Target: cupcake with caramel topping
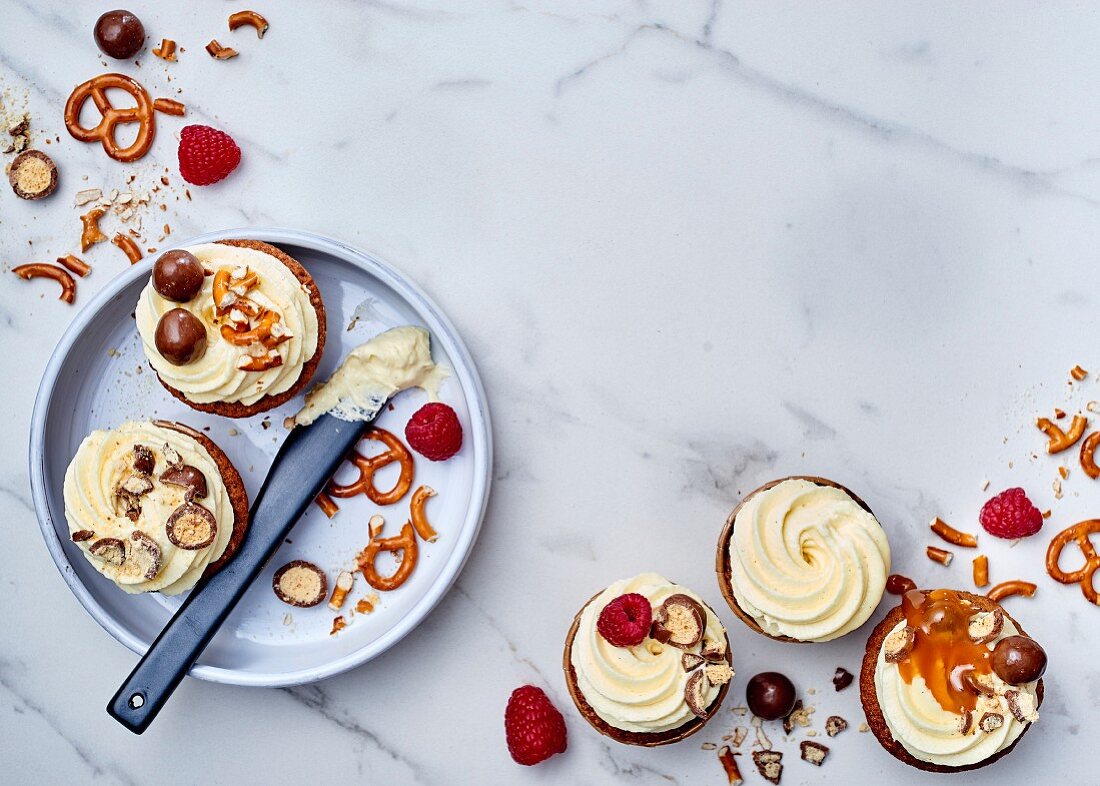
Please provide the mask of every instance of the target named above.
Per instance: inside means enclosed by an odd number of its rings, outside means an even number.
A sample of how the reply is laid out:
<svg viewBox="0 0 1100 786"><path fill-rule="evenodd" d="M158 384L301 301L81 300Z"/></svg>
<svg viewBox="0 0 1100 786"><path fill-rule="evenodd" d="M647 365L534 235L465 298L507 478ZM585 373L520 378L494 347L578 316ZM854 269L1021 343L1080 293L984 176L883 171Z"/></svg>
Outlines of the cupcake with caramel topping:
<svg viewBox="0 0 1100 786"><path fill-rule="evenodd" d="M66 471L64 486L65 514L72 540L95 569L129 593L158 591L166 595L180 594L227 563L243 542L248 521L248 501L241 477L222 451L207 436L179 424L157 421L127 423L111 431L94 431L83 440Z"/></svg>
<svg viewBox="0 0 1100 786"><path fill-rule="evenodd" d="M943 590L912 590L904 594L901 605L890 612L869 638L860 676L861 697L868 724L883 747L899 760L919 769L936 772L955 772L985 767L1009 753L1039 716L1046 659L1045 652L1000 605L988 598L961 591Z"/></svg>
<svg viewBox="0 0 1100 786"><path fill-rule="evenodd" d="M576 616L567 636L563 664L568 689L580 713L596 730L622 743L644 746L659 746L679 741L700 730L720 708L733 674L728 638L719 619L697 594L652 572L616 582L591 599Z"/></svg>
<svg viewBox="0 0 1100 786"><path fill-rule="evenodd" d="M326 334L325 313L319 290L306 268L278 248L255 240L227 240L164 252L155 262L150 282L142 292L134 314L145 354L161 382L172 395L194 409L235 418L246 417L277 407L296 395L310 380L323 353Z"/></svg>
<svg viewBox="0 0 1100 786"><path fill-rule="evenodd" d="M778 640L790 642L826 642L848 634L865 623L882 599L891 559L889 546L884 530L867 505L849 490L825 478L800 476L774 480L745 496L729 517L719 539L716 558L717 579L723 595L733 612L753 630Z"/></svg>

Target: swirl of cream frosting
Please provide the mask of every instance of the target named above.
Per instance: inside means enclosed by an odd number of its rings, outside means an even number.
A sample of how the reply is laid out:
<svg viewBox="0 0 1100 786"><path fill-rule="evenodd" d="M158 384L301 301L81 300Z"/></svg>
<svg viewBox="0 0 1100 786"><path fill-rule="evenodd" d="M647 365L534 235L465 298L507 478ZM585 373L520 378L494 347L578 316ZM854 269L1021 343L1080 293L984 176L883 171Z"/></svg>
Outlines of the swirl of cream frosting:
<svg viewBox="0 0 1100 786"><path fill-rule="evenodd" d="M731 588L739 606L768 634L806 641L830 641L854 630L867 620L881 600L890 566L890 548L880 522L841 489L800 479L789 479L749 497L736 515L729 547Z"/></svg>
<svg viewBox="0 0 1100 786"><path fill-rule="evenodd" d="M221 338L213 307L213 275L207 276L198 295L186 303L177 303L164 298L156 292L150 280L140 295L135 313L136 323L146 357L162 380L195 403L236 402L248 406L267 395L276 395L289 389L298 381L304 366L316 353L318 342L318 319L308 291L288 267L271 255L255 249L209 243L186 248L209 271L245 268L259 275L259 284L246 295L260 306L279 313L281 326L292 336L274 349L282 358L282 365L263 371L247 371L237 368L241 359L248 356L249 348L232 344ZM184 308L194 315L207 327L207 349L200 359L184 365L173 365L159 353L155 344L156 327L161 317L173 308Z"/></svg>
<svg viewBox="0 0 1100 786"><path fill-rule="evenodd" d="M93 536L76 544L93 567L128 593L159 591L166 595L174 595L194 587L207 566L222 556L232 535L235 513L217 464L203 445L189 435L148 422L129 422L111 431L95 430L83 440L67 469L64 484L65 513L70 534L85 530L94 532ZM183 549L173 545L167 536L165 525L171 513L185 502L185 491L182 487L157 481L170 462L166 456L171 451L177 453L181 461L200 470L206 479L207 497L195 501L214 514L217 529L214 541L207 547L196 550ZM90 551L91 546L102 538L115 538L127 544L127 555L131 554L131 535L136 529L155 542L161 553L160 569L152 579L146 578L137 562L128 558L120 565L111 564ZM131 521L120 507L116 494L119 484L132 472L135 445L143 445L151 450L155 458L152 490L140 497L141 512L136 521Z"/></svg>
<svg viewBox="0 0 1100 786"><path fill-rule="evenodd" d="M994 695L979 697L968 731L963 731L963 716L943 709L920 675L914 676L911 682L906 682L897 664L886 662L884 651L880 649L876 663L874 679L876 693L883 716L892 736L915 758L938 765L955 767L975 764L987 759L1015 742L1029 725L1018 720L1010 710L1004 695L1007 690L1018 690L1029 693L1037 702L1036 681L1019 686L1006 685L995 673L990 675ZM1000 713L1004 720L1003 725L988 733L977 728L978 719L986 712ZM1018 628L1006 616L1001 634L987 645L991 651L1002 638L1019 634ZM891 633L904 627L907 622L903 619L892 629Z"/></svg>
<svg viewBox="0 0 1100 786"><path fill-rule="evenodd" d="M697 594L654 573L646 573L613 583L584 607L572 645L571 662L576 674L577 686L596 714L613 727L630 732L656 733L678 728L696 717L685 702L685 687L690 675L682 666L683 650L670 645L662 645L648 637L642 643L632 647L619 647L611 644L599 634L596 625L600 612L611 601L624 594L637 593L646 597L655 610L669 596L679 593L689 596L700 604L706 615L706 629L703 640L690 651L698 652L706 641L725 641L725 629L714 613ZM705 703L710 706L718 695L721 686L708 684Z"/></svg>

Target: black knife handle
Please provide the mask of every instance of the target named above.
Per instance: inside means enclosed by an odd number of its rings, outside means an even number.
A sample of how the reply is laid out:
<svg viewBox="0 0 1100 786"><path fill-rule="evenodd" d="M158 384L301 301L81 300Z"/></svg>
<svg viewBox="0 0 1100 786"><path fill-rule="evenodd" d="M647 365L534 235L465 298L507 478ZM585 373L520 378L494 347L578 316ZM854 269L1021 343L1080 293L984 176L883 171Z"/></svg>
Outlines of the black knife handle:
<svg viewBox="0 0 1100 786"><path fill-rule="evenodd" d="M350 423L325 415L309 426L291 430L251 508L248 534L235 557L218 572L194 588L108 704L107 712L131 732L141 734L155 717L309 505L338 468L345 455L354 446L369 424L362 422Z"/></svg>

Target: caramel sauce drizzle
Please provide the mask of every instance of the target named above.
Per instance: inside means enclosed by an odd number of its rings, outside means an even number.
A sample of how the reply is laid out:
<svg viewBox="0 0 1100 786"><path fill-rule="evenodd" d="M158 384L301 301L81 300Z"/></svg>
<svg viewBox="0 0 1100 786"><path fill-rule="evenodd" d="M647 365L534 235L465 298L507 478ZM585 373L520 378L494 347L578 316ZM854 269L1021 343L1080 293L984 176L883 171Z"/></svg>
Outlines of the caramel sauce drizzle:
<svg viewBox="0 0 1100 786"><path fill-rule="evenodd" d="M909 685L917 675L922 677L939 705L947 712L962 714L975 709L978 693L966 685L966 675L972 671L976 675L989 675L992 671L990 652L986 645L974 643L968 636L969 618L979 610L953 590L911 590L902 597L902 608L907 624L915 630L915 643L909 657L897 665L903 680Z"/></svg>

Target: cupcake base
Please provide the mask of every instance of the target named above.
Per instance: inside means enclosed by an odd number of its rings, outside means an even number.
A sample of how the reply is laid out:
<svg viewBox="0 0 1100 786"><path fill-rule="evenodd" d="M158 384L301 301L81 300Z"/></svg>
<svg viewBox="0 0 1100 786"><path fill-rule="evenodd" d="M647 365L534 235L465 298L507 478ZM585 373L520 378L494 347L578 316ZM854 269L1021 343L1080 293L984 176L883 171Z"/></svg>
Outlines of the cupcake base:
<svg viewBox="0 0 1100 786"><path fill-rule="evenodd" d="M318 329L317 348L313 355L304 365L298 379L292 387L278 394L264 396L252 404L246 405L239 402L219 402L199 403L191 400L182 392L172 387L157 375L159 381L171 395L193 409L230 418L243 418L264 412L279 406L293 398L309 383L323 355L327 332L325 308L318 288L312 277L301 264L277 247L261 241L232 239L215 241L219 244L255 250L273 256L289 269L308 291L310 304L316 312Z"/></svg>
<svg viewBox="0 0 1100 786"><path fill-rule="evenodd" d="M818 485L836 488L843 491L864 510L874 515L870 508L864 501L845 486L825 478L814 476L787 476L773 480L746 494L729 515L719 537L716 555L716 574L720 590L732 612L753 631L773 640L791 643L806 644L817 643L781 635L772 635L763 630L754 618L740 607L732 590L732 574L729 549L737 515L744 505L755 495L768 490L787 480L804 480Z"/></svg>
<svg viewBox="0 0 1100 786"><path fill-rule="evenodd" d="M567 687L577 709L589 724L602 734L624 744L649 747L662 746L678 742L699 731L719 710L729 690L730 681L721 686L718 694L710 706L705 717L695 717L679 727L661 732L635 732L616 728L601 718L586 700L578 685L576 672L571 662L572 647L584 609L602 594L602 590L587 601L577 613L567 634L563 657L563 669ZM726 633L726 661L732 666L732 651Z"/></svg>
<svg viewBox="0 0 1100 786"><path fill-rule="evenodd" d="M879 702L875 685L875 673L878 656L887 635L904 617L900 604L889 612L874 630L868 640L859 678L860 695L867 723L883 748L900 761L923 771L945 773L969 771L990 765L1006 755L1015 747L1031 727L1030 723L1012 744L986 759L973 764L958 766L946 766L920 760L908 752L901 743L894 739L886 722ZM960 595L983 611L991 611L998 609L1016 626L1022 636L1027 634L1022 627L997 603L986 597L960 591ZM1036 689L1038 704L1042 703L1044 692L1043 680L1039 679Z"/></svg>
<svg viewBox="0 0 1100 786"><path fill-rule="evenodd" d="M160 427L173 430L191 437L201 444L213 459L218 468L222 482L230 499L234 514L233 531L222 555L204 569L202 579L207 578L217 572L233 558L245 538L249 521L249 502L242 478L225 453L206 435L188 426L175 422L156 420L154 424Z"/></svg>

